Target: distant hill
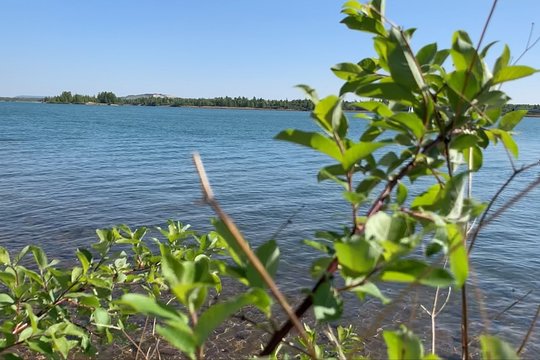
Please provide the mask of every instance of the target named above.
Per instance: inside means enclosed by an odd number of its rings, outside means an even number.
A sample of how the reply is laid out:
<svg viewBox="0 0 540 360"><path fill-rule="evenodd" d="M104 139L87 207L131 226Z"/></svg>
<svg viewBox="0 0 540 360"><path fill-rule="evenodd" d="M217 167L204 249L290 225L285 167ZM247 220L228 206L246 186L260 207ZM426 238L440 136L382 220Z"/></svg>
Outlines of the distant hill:
<svg viewBox="0 0 540 360"><path fill-rule="evenodd" d="M18 95L20 96L10 97L0 97L0 101L15 102L34 102L43 101L45 97L45 96L25 95Z"/></svg>

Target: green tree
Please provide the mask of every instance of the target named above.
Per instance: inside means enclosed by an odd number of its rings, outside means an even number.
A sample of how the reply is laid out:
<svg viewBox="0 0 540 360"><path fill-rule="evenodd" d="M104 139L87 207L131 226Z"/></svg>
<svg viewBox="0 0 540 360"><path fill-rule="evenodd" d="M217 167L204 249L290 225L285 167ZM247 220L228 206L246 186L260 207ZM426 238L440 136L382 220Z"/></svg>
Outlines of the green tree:
<svg viewBox="0 0 540 360"><path fill-rule="evenodd" d="M97 94L97 100L99 103L110 104L115 104L119 103L119 99L117 97L113 92L101 92Z"/></svg>

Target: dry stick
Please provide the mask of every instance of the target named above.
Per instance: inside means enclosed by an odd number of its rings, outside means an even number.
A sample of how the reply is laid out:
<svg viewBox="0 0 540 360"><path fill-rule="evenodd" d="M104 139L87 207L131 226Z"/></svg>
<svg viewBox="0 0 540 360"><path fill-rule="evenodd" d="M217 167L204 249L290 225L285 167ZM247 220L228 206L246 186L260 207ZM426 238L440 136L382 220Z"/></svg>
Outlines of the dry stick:
<svg viewBox="0 0 540 360"><path fill-rule="evenodd" d="M523 351L534 328L537 320L540 314L540 304L537 309L536 313L526 334L517 352L518 356Z"/></svg>
<svg viewBox="0 0 540 360"><path fill-rule="evenodd" d="M221 208L214 196L211 188L201 159L199 153L193 153L193 160L200 180L205 202L210 205L233 236L237 243L268 287L293 324L300 336L305 342L311 357L316 360L316 354L311 342L307 336L301 323L284 296L279 289L259 259L252 250L249 245L232 220Z"/></svg>

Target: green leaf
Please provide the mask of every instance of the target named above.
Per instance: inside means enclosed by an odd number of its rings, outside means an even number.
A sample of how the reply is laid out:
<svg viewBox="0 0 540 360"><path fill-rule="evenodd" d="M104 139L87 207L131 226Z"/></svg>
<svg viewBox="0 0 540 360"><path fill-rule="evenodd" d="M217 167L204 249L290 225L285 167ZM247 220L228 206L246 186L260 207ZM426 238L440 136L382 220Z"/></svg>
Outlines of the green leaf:
<svg viewBox="0 0 540 360"><path fill-rule="evenodd" d="M3 265L10 265L11 263L9 253L4 247L0 247L0 264Z"/></svg>
<svg viewBox="0 0 540 360"><path fill-rule="evenodd" d="M353 145L353 146L346 150L343 156L342 164L344 169L347 170L351 169L357 162L365 158L379 148L388 145L387 143L383 143L381 142L377 143L373 142L360 142Z"/></svg>
<svg viewBox="0 0 540 360"><path fill-rule="evenodd" d="M18 341L21 342L25 341L26 340L31 337L34 331L35 330L31 327L28 327L22 331L19 335Z"/></svg>
<svg viewBox="0 0 540 360"><path fill-rule="evenodd" d="M96 327L101 330L105 327L106 327L110 325L110 317L108 313L105 309L101 308L96 308L93 313L93 317Z"/></svg>
<svg viewBox="0 0 540 360"><path fill-rule="evenodd" d="M450 52L455 67L458 72L468 72L471 68L474 75L479 76L483 75L482 63L481 65L480 57L477 53L468 34L463 31L456 31L453 36L452 48ZM461 92L463 88L458 91Z"/></svg>
<svg viewBox="0 0 540 360"><path fill-rule="evenodd" d="M354 79L363 73L363 69L359 65L352 63L339 63L332 67L331 69L337 77L347 81Z"/></svg>
<svg viewBox="0 0 540 360"><path fill-rule="evenodd" d="M409 61L409 55L402 44L404 41L403 36L399 29L393 27L390 31L389 41L387 43L387 62L391 75L395 82L413 90L416 90L422 82L421 75L419 75L414 60Z"/></svg>
<svg viewBox="0 0 540 360"><path fill-rule="evenodd" d="M498 127L502 130L507 131L511 131L523 118L523 117L527 114L528 110L516 110L518 111L514 111L506 113L501 119Z"/></svg>
<svg viewBox="0 0 540 360"><path fill-rule="evenodd" d="M313 240L303 239L302 243L324 253L330 253L330 248L328 244L323 241L319 240Z"/></svg>
<svg viewBox="0 0 540 360"><path fill-rule="evenodd" d="M493 73L494 75L498 74L501 70L501 69L505 68L509 65L510 59L510 50L508 46L509 45L505 45L503 51L501 55L496 61L494 66Z"/></svg>
<svg viewBox="0 0 540 360"><path fill-rule="evenodd" d="M42 270L46 267L48 263L46 254L45 253L42 249L36 246L30 246L30 250L32 253L39 268Z"/></svg>
<svg viewBox="0 0 540 360"><path fill-rule="evenodd" d="M225 242L226 247L234 262L242 268L246 267L246 261L245 256L243 252L235 238L231 233L228 228L223 222L219 220L213 219L212 222L217 232L222 238Z"/></svg>
<svg viewBox="0 0 540 360"><path fill-rule="evenodd" d="M317 181L321 182L325 180L332 180L346 188L348 188L348 183L347 185L346 180L339 177L340 175L343 176L348 172L344 170L342 164L333 165L327 166L323 168L318 172L317 177Z"/></svg>
<svg viewBox="0 0 540 360"><path fill-rule="evenodd" d="M164 304L158 302L154 299L141 294L130 293L123 295L121 299L117 303L128 306L132 309L137 313L147 314L162 318L167 319L174 321L184 321L185 318L178 313L174 308Z"/></svg>
<svg viewBox="0 0 540 360"><path fill-rule="evenodd" d="M7 294L4 293L0 293L0 307L2 307L6 305L13 304L14 302L13 298Z"/></svg>
<svg viewBox="0 0 540 360"><path fill-rule="evenodd" d="M387 240L391 242L398 243L401 239L411 235L414 229L412 224L406 215L398 213L393 216L388 215L384 212L380 211L368 218L365 227L365 237L369 240L375 240L381 242Z"/></svg>
<svg viewBox="0 0 540 360"><path fill-rule="evenodd" d="M402 205L405 201L407 197L408 193L408 190L406 185L405 185L401 182L399 182L397 186L397 188L396 201L398 205Z"/></svg>
<svg viewBox="0 0 540 360"><path fill-rule="evenodd" d="M513 360L519 360L519 355L518 357L516 350L512 346L498 338L498 337L486 335L480 336L480 341L482 352L482 360L496 360L500 359Z"/></svg>
<svg viewBox="0 0 540 360"><path fill-rule="evenodd" d="M391 300L383 294L380 290L375 284L371 282L367 282L366 284L359 286L355 287L349 291L355 292L354 293L362 300L364 300L365 296L368 295L372 296L379 299L383 304L387 304L391 302Z"/></svg>
<svg viewBox="0 0 540 360"><path fill-rule="evenodd" d="M456 281L456 286L461 287L465 283L468 276L468 259L467 250L464 245L462 233L456 224L447 224L447 231L449 250L449 257L450 267Z"/></svg>
<svg viewBox="0 0 540 360"><path fill-rule="evenodd" d="M62 337L55 338L57 337L52 337L53 349L57 351L66 359L67 359L69 352L71 347L66 337L62 336Z"/></svg>
<svg viewBox="0 0 540 360"><path fill-rule="evenodd" d="M5 285L9 287L13 286L16 281L16 277L15 276L12 272L4 271L0 271L0 282L4 283Z"/></svg>
<svg viewBox="0 0 540 360"><path fill-rule="evenodd" d="M341 317L343 310L343 301L336 290L332 288L329 282L325 281L316 291L313 296L313 307L315 318L319 321L330 321L339 319Z"/></svg>
<svg viewBox="0 0 540 360"><path fill-rule="evenodd" d="M506 149L516 158L518 158L519 152L517 143L513 140L512 136L507 132L505 131L500 131L499 134L501 140Z"/></svg>
<svg viewBox="0 0 540 360"><path fill-rule="evenodd" d="M334 259L327 257L323 257L325 258L320 258L315 260L312 264L310 268L310 273L313 278L318 278L323 275L330 264L333 260Z"/></svg>
<svg viewBox="0 0 540 360"><path fill-rule="evenodd" d="M408 283L417 282L421 284L436 287L444 287L452 285L455 282L453 276L446 270L442 268L432 268L426 263L420 260L412 259L402 259L397 261L386 267L381 275L381 280L383 281Z"/></svg>
<svg viewBox="0 0 540 360"><path fill-rule="evenodd" d="M529 76L538 71L533 68L528 66L518 65L514 65L512 66L508 66L504 67L493 76L492 81L493 85Z"/></svg>
<svg viewBox="0 0 540 360"><path fill-rule="evenodd" d="M316 91L312 88L310 86L302 84L298 84L300 85L296 85L296 87L302 90L308 97L312 102L312 103L317 104L319 100Z"/></svg>
<svg viewBox="0 0 540 360"><path fill-rule="evenodd" d="M383 335L387 348L388 359L397 360L422 359L424 355L423 347L420 339L404 326L403 326L397 331L384 331Z"/></svg>
<svg viewBox="0 0 540 360"><path fill-rule="evenodd" d="M288 129L279 133L275 138L275 139L287 141L291 142L311 148L327 155L341 162L342 156L338 146L334 141L318 133L308 132L292 129Z"/></svg>
<svg viewBox="0 0 540 360"><path fill-rule="evenodd" d="M84 249L77 249L77 250L76 254L81 264L83 270L83 274L85 274L88 272L92 259L92 257L91 253Z"/></svg>
<svg viewBox="0 0 540 360"><path fill-rule="evenodd" d="M381 102L377 101L364 101L362 102L358 102L354 104L354 105L362 108L368 111L370 111L382 117L391 117L394 113L387 105Z"/></svg>
<svg viewBox="0 0 540 360"><path fill-rule="evenodd" d="M376 34L385 36L386 31L382 23L379 21L370 17L361 15L352 15L348 16L341 21L341 23L345 24L349 29L362 31Z"/></svg>
<svg viewBox="0 0 540 360"><path fill-rule="evenodd" d="M96 308L101 306L99 299L99 297L93 295L87 294L87 296L82 296L79 301L81 303L80 304Z"/></svg>
<svg viewBox="0 0 540 360"><path fill-rule="evenodd" d="M446 60L450 53L450 50L446 49L441 49L443 50L438 51L435 56L433 60L433 64L441 66Z"/></svg>
<svg viewBox="0 0 540 360"><path fill-rule="evenodd" d="M437 183L429 188L428 190L420 195L414 199L410 207L414 209L417 208L431 208L440 198L442 194L443 187Z"/></svg>
<svg viewBox="0 0 540 360"><path fill-rule="evenodd" d="M311 114L312 118L314 118L321 128L329 133L335 133L341 138L345 136L347 131L348 125L347 120L342 110L341 99L335 95L331 95L322 99L316 104L314 109Z"/></svg>
<svg viewBox="0 0 540 360"><path fill-rule="evenodd" d="M372 191L382 180L380 177L376 176L369 176L365 178L357 185L356 191L360 193L368 193Z"/></svg>
<svg viewBox="0 0 540 360"><path fill-rule="evenodd" d="M450 147L451 149L455 149L459 151L470 148L474 146L479 142L479 138L477 136L470 134L461 134L451 140Z"/></svg>
<svg viewBox="0 0 540 360"><path fill-rule="evenodd" d="M412 93L406 88L396 83L389 81L385 82L381 82L374 84L368 84L359 86L355 91L358 96L365 97L376 98L384 100L390 100L399 101L404 104L411 105L416 102L416 99Z"/></svg>
<svg viewBox="0 0 540 360"><path fill-rule="evenodd" d="M354 192L344 191L343 194L344 199L351 203L351 204L358 205L366 201L367 199L365 195L360 193Z"/></svg>
<svg viewBox="0 0 540 360"><path fill-rule="evenodd" d="M53 352L52 346L51 346L50 342L43 341L43 340L38 339L36 340L28 340L26 343L31 350L42 354L47 355L52 358Z"/></svg>
<svg viewBox="0 0 540 360"><path fill-rule="evenodd" d="M418 52L416 56L417 60L420 65L425 65L432 62L433 58L434 59L437 52L437 43L431 43L421 48Z"/></svg>
<svg viewBox="0 0 540 360"><path fill-rule="evenodd" d="M168 343L184 352L189 358L194 359L195 357L195 351L197 347L197 343L194 335L191 329L186 323L180 322L175 322L169 321L166 326L161 326L159 325L156 327L157 331Z"/></svg>
<svg viewBox="0 0 540 360"><path fill-rule="evenodd" d="M278 247L276 241L272 239L266 242L261 245L256 249L255 253L269 274L274 277L278 269L280 252ZM246 276L249 282L252 287L264 288L266 285L261 276L256 270L253 264L249 263L246 269Z"/></svg>
<svg viewBox="0 0 540 360"><path fill-rule="evenodd" d="M271 306L271 301L268 295L261 289L251 289L250 291L226 302L220 303L212 306L200 316L197 324L194 329L197 345L202 345L215 328L224 322L228 318L243 307L249 305L254 305L262 311L268 314Z"/></svg>
<svg viewBox="0 0 540 360"><path fill-rule="evenodd" d="M381 254L381 251L374 242L368 241L363 237L358 236L354 236L349 239L344 239L346 241L336 242L334 246L339 263L347 274L348 273L352 276L362 275L367 273L373 269L377 262Z"/></svg>
<svg viewBox="0 0 540 360"><path fill-rule="evenodd" d="M459 94L471 102L476 96L478 96L481 89L482 84L474 74L470 73L466 70L461 70L459 71L455 71L449 74L448 73L447 83L452 90L457 94Z"/></svg>
<svg viewBox="0 0 540 360"><path fill-rule="evenodd" d="M399 113L392 116L389 120L392 122L399 124L400 127L404 128L412 133L416 137L414 138L420 139L425 133L425 128L423 123L421 119L414 113Z"/></svg>

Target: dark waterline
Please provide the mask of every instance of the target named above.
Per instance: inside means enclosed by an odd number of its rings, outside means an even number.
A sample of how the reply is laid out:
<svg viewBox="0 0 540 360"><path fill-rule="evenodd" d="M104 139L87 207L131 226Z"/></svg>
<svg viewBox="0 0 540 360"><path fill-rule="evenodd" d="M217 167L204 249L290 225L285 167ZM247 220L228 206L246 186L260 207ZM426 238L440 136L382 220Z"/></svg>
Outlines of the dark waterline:
<svg viewBox="0 0 540 360"><path fill-rule="evenodd" d="M202 230L210 230L211 210L200 204L200 190L191 160L192 151L200 151L217 197L253 243L257 244L269 238L293 214L292 222L280 234L278 239L283 255L279 283L297 287L310 286L306 260L318 256L300 243L302 239L312 237L315 230L331 228L337 230L349 223L350 213L336 185L316 182L317 169L332 162L315 152L271 139L281 130L287 128L314 129L308 113L206 109L130 107L101 107L20 103L0 103L0 245L14 250L30 243L38 243L55 257L69 260L77 247L88 247L95 238L95 229L125 223L131 226L161 225L169 218L180 220ZM490 329L505 335L514 342L522 336L540 300L540 248L538 244L540 191L535 190L505 216L489 226L480 238L472 260L474 272L471 282L478 287L480 304L493 316L531 289L533 293L498 321L492 323ZM487 200L511 172L507 157L500 145L487 152L482 173L475 176L474 194L479 200ZM517 129L516 141L520 144L520 165L540 160L540 150L536 138L540 131L540 120L527 118ZM501 203L540 174L534 169L520 177L502 198ZM440 320L442 329L450 329L459 322L457 311L451 309ZM540 351L540 336L534 334L529 348ZM362 120L354 120L353 130L360 133ZM347 311L350 317L356 316L354 308Z"/></svg>

